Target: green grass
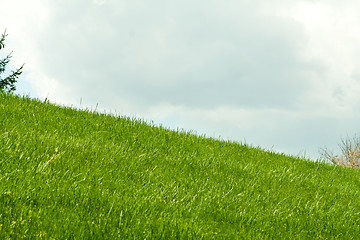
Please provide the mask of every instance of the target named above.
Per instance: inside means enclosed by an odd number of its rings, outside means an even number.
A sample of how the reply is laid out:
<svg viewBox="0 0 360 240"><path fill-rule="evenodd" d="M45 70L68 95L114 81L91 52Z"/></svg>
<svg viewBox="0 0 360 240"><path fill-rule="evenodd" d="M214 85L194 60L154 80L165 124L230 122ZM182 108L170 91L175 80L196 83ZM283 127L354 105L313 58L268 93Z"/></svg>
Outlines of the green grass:
<svg viewBox="0 0 360 240"><path fill-rule="evenodd" d="M274 153L234 142L216 140L184 131L173 131L138 120L61 107L28 98L0 93L0 239L209 239L359 239L360 227L360 174L358 169L351 169Z"/></svg>

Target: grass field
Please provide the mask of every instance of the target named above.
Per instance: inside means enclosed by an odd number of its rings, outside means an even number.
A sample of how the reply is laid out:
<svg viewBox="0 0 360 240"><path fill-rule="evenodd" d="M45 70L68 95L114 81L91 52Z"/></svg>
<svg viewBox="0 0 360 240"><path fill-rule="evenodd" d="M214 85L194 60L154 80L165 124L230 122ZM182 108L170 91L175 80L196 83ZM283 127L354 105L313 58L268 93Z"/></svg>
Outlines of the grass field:
<svg viewBox="0 0 360 240"><path fill-rule="evenodd" d="M0 239L301 239L360 239L360 169L351 169L274 153L235 142L220 141L180 130L174 131L148 124L143 121L57 106L37 100L0 93Z"/></svg>

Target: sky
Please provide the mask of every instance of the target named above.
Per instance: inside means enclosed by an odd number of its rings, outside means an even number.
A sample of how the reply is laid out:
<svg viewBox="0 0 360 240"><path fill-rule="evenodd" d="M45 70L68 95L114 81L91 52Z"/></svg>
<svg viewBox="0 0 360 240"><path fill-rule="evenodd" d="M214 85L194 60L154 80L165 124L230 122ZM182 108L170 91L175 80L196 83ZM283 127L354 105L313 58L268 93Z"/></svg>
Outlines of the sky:
<svg viewBox="0 0 360 240"><path fill-rule="evenodd" d="M240 142L272 151L315 159L319 159L319 148L327 148L336 152L340 139L360 133L360 28L359 1L311 0L288 1L284 0L267 1L263 0L184 0L180 1L164 0L76 0L47 1L43 0L2 0L0 11L0 32L7 30L6 47L0 53L1 57L13 50L13 56L9 68L15 69L25 63L23 75L18 81L16 93L42 99L46 98L55 104L91 109L114 114L139 118L173 129L182 129L210 137Z"/></svg>

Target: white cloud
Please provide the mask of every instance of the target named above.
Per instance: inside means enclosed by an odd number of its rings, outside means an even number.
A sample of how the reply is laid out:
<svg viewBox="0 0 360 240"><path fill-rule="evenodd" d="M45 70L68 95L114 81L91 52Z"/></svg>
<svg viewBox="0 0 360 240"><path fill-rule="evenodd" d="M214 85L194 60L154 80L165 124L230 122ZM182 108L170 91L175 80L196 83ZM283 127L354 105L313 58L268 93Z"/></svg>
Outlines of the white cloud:
<svg viewBox="0 0 360 240"><path fill-rule="evenodd" d="M193 9L184 3L174 8L169 4L164 7L145 3L138 9L136 3L127 5L126 15L117 14L117 10L125 6L113 3L112 8L100 9L78 2L81 7L68 10L63 2L53 12L53 21L41 41L42 52L52 52L43 55L45 71L50 75L56 76L63 84L81 91L77 94L95 94L108 91L107 86L119 91L111 94L120 94L139 104L157 104L165 101L176 105L181 104L196 107L211 107L229 104L244 107L295 107L308 85L310 71L317 71L309 62L307 66L297 53L302 49L301 43L302 33L296 31L297 26L295 22L285 22L275 17L262 16L257 13L255 8L249 11L243 3L230 18L227 12L217 11L217 7L223 4ZM100 82L101 77L107 79L106 87ZM57 67L67 63L66 71ZM79 85L75 87L73 79L77 79Z"/></svg>
<svg viewBox="0 0 360 240"><path fill-rule="evenodd" d="M359 105L359 96L360 82L358 76L360 49L359 43L360 39L360 31L359 26L360 22L360 18L356 10L360 4L356 1L337 2L333 1L300 1L296 4L293 4L291 8L282 9L282 14L286 15L303 24L306 33L308 37L308 41L306 50L303 54L309 59L314 59L320 63L321 61L326 68L326 74L323 79L319 79L319 82L313 85L313 97L320 96L324 99L323 104L328 103L336 108L342 106L357 108Z"/></svg>
<svg viewBox="0 0 360 240"><path fill-rule="evenodd" d="M106 4L108 1L106 0L93 0L93 3L101 6L102 5Z"/></svg>
<svg viewBox="0 0 360 240"><path fill-rule="evenodd" d="M39 51L38 41L43 29L46 27L49 19L49 7L46 1L38 0L27 1L25 0L4 0L1 2L0 15L0 31L6 30L8 35L6 39L6 47L5 51L13 51L13 57L8 68L15 69L25 63L24 71L22 76L27 76L26 79L19 79L18 84L20 87L25 86L29 88L38 90L38 87L44 85L43 81L39 80L38 76L43 74L43 69L39 62L41 59L41 54ZM23 89L23 93L29 93L28 89ZM37 95L37 92L32 92L32 95Z"/></svg>

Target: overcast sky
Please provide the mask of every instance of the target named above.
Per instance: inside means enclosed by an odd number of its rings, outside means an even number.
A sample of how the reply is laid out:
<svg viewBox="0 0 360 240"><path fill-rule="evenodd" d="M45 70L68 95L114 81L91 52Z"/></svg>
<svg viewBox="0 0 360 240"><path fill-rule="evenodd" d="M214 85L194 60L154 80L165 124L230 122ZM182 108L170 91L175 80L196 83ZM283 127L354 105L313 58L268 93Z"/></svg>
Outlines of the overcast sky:
<svg viewBox="0 0 360 240"><path fill-rule="evenodd" d="M47 98L54 103L95 109L97 103L100 110L140 118L175 129L179 127L212 137L233 140L292 155L305 155L310 158L317 158L319 148L326 147L336 152L341 137L352 136L360 131L360 26L360 1L310 0L289 1L285 0L196 0L173 1L169 0L63 0L59 1L25 0L2 0L0 11L0 32L7 28L6 52L14 51L10 68L16 68L25 63L24 72L17 85L17 93L43 99Z"/></svg>

